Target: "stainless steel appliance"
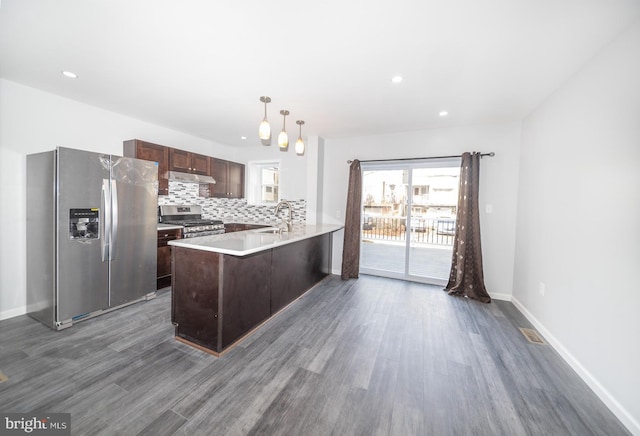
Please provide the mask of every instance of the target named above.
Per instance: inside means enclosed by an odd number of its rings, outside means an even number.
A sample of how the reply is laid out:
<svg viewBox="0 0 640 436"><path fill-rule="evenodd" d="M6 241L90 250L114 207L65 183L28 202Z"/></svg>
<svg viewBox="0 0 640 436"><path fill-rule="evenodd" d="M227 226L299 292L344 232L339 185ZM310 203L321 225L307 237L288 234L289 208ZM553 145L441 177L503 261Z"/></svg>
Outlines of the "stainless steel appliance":
<svg viewBox="0 0 640 436"><path fill-rule="evenodd" d="M159 221L162 223L183 226L183 238L191 238L195 237L219 234L225 233L224 223L220 220L203 219L201 206L197 205L162 205L158 207Z"/></svg>
<svg viewBox="0 0 640 436"><path fill-rule="evenodd" d="M157 163L60 147L55 150L27 156L27 302L29 315L54 329L60 330L80 321L130 303L155 296L157 227Z"/></svg>

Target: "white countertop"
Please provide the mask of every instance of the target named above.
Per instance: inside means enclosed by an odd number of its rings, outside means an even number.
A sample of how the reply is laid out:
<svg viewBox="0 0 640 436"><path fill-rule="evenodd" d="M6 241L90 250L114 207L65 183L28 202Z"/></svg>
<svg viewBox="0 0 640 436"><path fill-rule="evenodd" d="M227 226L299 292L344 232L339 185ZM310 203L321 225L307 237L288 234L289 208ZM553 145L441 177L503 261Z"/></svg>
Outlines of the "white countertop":
<svg viewBox="0 0 640 436"><path fill-rule="evenodd" d="M278 229L273 227L222 234L170 241L169 245L238 256L243 256L299 241L342 229L344 225L319 224L315 225L294 226L293 232L273 233L264 233L270 229Z"/></svg>

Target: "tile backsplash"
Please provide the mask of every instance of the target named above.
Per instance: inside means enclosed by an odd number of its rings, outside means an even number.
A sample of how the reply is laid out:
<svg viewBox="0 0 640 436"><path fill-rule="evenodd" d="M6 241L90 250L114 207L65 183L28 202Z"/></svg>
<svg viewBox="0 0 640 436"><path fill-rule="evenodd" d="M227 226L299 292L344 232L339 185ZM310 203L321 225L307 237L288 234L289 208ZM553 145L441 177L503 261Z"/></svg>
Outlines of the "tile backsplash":
<svg viewBox="0 0 640 436"><path fill-rule="evenodd" d="M202 206L203 218L212 219L219 219L225 222L277 222L281 221L274 214L275 206L249 205L245 199L206 198L198 196L199 192L199 185L195 183L181 182L169 180L169 196L158 196L158 205L164 205L175 204L179 205L196 204ZM293 208L293 223L304 223L306 219L306 200L288 200ZM280 215L289 212L285 209Z"/></svg>

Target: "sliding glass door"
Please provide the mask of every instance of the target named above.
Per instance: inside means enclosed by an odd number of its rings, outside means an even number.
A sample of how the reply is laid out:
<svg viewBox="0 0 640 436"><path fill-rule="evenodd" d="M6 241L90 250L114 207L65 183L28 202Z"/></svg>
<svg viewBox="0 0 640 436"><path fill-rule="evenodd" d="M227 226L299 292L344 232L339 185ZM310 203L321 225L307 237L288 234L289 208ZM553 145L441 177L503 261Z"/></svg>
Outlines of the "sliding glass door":
<svg viewBox="0 0 640 436"><path fill-rule="evenodd" d="M370 273L377 270L384 275L404 275L406 267L406 247L407 191L408 169L386 169L366 170L363 163L362 180L363 222L362 226L361 255L360 268L362 273Z"/></svg>
<svg viewBox="0 0 640 436"><path fill-rule="evenodd" d="M437 284L447 284L452 254L453 234L455 227L460 159L456 158L444 160L419 160L362 164L362 218L362 233L360 271L364 274L371 274Z"/></svg>

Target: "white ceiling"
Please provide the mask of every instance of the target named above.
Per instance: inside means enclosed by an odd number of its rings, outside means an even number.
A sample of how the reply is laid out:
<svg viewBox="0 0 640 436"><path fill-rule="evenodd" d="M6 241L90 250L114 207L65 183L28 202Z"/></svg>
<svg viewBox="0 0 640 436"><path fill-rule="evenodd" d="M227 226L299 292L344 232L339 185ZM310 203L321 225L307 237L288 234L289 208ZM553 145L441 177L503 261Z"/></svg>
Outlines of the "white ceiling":
<svg viewBox="0 0 640 436"><path fill-rule="evenodd" d="M303 134L332 138L420 130L444 126L507 122L522 119L598 51L634 21L640 15L640 0L318 0L256 0L234 1L188 0L2 0L0 4L0 77L225 144L234 145L258 145L257 128L264 111L258 97L268 94L272 99L268 113L274 132L282 127L281 109L288 109L287 130L296 133L295 119L305 119ZM74 71L80 78L70 80L61 75L62 70ZM390 83L393 75L404 76L402 84ZM440 109L450 112L447 118L438 117Z"/></svg>

